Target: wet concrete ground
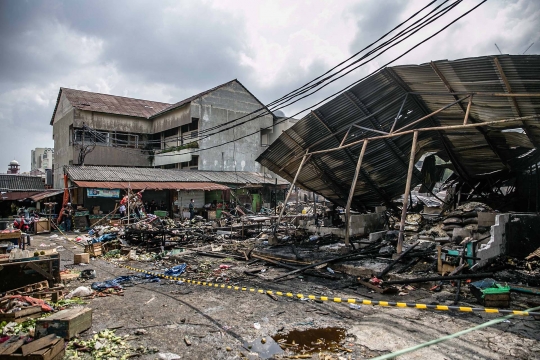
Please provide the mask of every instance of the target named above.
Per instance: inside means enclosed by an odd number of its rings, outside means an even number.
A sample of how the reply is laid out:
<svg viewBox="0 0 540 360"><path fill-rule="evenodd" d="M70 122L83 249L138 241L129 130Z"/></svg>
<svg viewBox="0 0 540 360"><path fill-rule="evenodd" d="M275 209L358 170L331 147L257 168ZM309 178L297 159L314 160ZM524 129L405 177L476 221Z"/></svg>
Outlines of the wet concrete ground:
<svg viewBox="0 0 540 360"><path fill-rule="evenodd" d="M148 332L143 335L133 335L131 343L134 347L156 348L161 353L173 353L184 359L210 359L261 358L247 346L265 337L290 331L334 327L345 328L346 335L337 352L314 354L313 359L364 359L395 351L460 331L495 318L497 314L481 314L425 311L409 309L363 306L359 309L351 309L348 304L328 302L324 303L279 297L277 302L265 294L236 291L183 284L163 280L159 283L147 283L125 288L124 296L111 296L89 300L88 306L94 309L92 328L81 336L86 339L102 329L117 328L118 335L133 334L140 328ZM402 356L398 359L540 359L540 322L530 317L515 317L506 322ZM331 289L332 283L312 278L295 279L277 283L265 281L259 278L250 278L240 284L259 288L344 298L370 296L375 300L418 302L428 303L453 300L453 293L440 292L435 296L424 290L411 291L406 297L380 295L359 287L355 292L350 289ZM94 268L98 278L89 282L74 281L67 285L69 289L126 274L130 272L105 260L92 260L89 266L73 266L78 269ZM83 252L70 242L55 239L55 243L67 249L61 252L63 266L72 264L74 252ZM51 242L48 236L36 236L32 245ZM132 267L152 269L152 263L130 262ZM158 359L158 353L142 355L139 359ZM217 268L223 260L204 257ZM185 337L191 345L186 344ZM242 270L239 264L237 270Z"/></svg>

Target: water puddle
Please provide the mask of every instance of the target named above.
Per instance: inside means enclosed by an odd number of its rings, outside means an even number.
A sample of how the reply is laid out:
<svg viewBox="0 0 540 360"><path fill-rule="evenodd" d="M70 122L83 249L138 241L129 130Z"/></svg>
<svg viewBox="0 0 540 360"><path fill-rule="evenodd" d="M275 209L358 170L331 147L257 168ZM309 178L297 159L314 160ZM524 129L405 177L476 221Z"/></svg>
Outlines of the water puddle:
<svg viewBox="0 0 540 360"><path fill-rule="evenodd" d="M341 349L342 347L341 343L346 339L346 329L335 327L330 327L326 328L301 330L293 330L285 334L277 334L272 337L277 344L283 349L298 354L311 354L323 351L335 352Z"/></svg>

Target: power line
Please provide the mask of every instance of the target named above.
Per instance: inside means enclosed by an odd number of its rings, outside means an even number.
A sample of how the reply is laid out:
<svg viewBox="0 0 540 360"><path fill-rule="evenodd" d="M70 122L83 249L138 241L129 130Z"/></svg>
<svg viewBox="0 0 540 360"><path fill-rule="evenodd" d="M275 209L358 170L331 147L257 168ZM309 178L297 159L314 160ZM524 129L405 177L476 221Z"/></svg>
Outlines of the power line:
<svg viewBox="0 0 540 360"><path fill-rule="evenodd" d="M388 47L370 59L356 66L344 74L329 82L329 83L291 103L282 106L278 109L288 106L319 91L331 83L345 76L356 69L362 66L381 55L388 50L393 47L412 36L423 28L447 13L460 3L462 2L462 0L458 0L447 7L441 10L429 18L428 16L450 0L446 0L434 9L390 39L343 69L329 77L325 79L325 81L336 75L364 59L370 55L403 36L409 33L409 35L392 45ZM199 131L198 130L199 140L201 140L228 130L267 115L267 114L270 113L268 109L267 112L263 112L253 118L248 119L216 132L202 136L200 135L235 122L250 115L248 114L241 117L213 127ZM161 140L151 141L152 140L146 142L147 144L156 143L161 143ZM411 16L407 21L420 12L424 10L427 6ZM180 138L183 142L183 137L176 137L177 142ZM414 25L420 22L422 23L414 28ZM376 42L374 42L364 49L369 47ZM422 22L425 18L428 18L426 21ZM156 150L145 150L150 152ZM394 28L395 29L406 21ZM322 84L324 81L318 83ZM384 36L379 39L380 41ZM365 77L360 80L366 79ZM172 138L170 141L174 141Z"/></svg>
<svg viewBox="0 0 540 360"><path fill-rule="evenodd" d="M394 59L386 63L370 74L356 81L342 89L330 95L316 103L304 109L289 117L284 118L272 125L237 138L235 140L229 141L216 145L202 149L193 150L193 151L185 153L186 155L200 152L206 150L212 149L221 146L234 142L252 135L258 134L260 130L269 129L276 125L284 122L299 114L304 112L315 106L319 105L327 100L336 96L344 92L365 79L374 75L382 69L400 59L421 45L430 40L467 15L485 3L488 0L483 0L483 1L453 20L436 32L415 45ZM153 156L175 156L175 154L159 154ZM222 131L212 134L213 135L222 132Z"/></svg>
<svg viewBox="0 0 540 360"><path fill-rule="evenodd" d="M249 122L272 113L267 106L275 106L282 102L295 97L295 94L300 94L313 88L313 85L309 89L298 93L301 89L333 71L334 70L344 64L386 37L393 32L435 3L438 0L433 0L408 18L383 35L375 41L365 47L347 59L338 64L326 72L302 86L292 91L280 98L272 102L265 106L233 120L199 131L199 135L204 134L217 129L228 125L246 117L262 112L253 118L249 119ZM402 31L386 42L385 42L361 58L362 59L390 43L405 31ZM355 62L340 70L336 73L318 82L314 86L318 86L358 62L357 60ZM446 0L429 13L425 15L404 30L408 30L411 26L426 18L430 14L448 1ZM147 140L146 144L161 143L161 140ZM128 141L122 140L116 140L117 143L129 143ZM183 140L181 136L176 138L176 140ZM244 124L245 122L241 124L237 124L237 126Z"/></svg>

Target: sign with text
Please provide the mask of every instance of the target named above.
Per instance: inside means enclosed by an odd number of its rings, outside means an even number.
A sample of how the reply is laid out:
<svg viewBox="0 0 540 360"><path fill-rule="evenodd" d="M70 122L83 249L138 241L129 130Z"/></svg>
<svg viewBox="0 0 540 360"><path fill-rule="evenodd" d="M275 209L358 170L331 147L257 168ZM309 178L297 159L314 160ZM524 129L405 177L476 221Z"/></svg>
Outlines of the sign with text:
<svg viewBox="0 0 540 360"><path fill-rule="evenodd" d="M119 198L120 196L120 190L118 189L111 189L91 188L87 188L87 196L90 198L100 197L105 198Z"/></svg>

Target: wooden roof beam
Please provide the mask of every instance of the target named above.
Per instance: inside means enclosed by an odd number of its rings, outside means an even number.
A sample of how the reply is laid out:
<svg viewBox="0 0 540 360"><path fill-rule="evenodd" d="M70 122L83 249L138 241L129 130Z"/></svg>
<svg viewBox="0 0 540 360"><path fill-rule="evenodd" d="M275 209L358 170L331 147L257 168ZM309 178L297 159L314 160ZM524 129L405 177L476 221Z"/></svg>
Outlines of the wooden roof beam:
<svg viewBox="0 0 540 360"><path fill-rule="evenodd" d="M505 167L509 170L511 170L510 166L508 162L502 155L500 151L490 137L485 129L479 127L477 129L483 136L486 142L492 151L499 159ZM450 84L444 75L432 60L430 64L432 68L443 83L450 93L454 93L454 91ZM463 103L459 102L459 105L462 110L464 114L468 115L467 118L473 123L478 123L479 121L473 117L469 112L468 114L467 108ZM451 95L457 100L460 98L456 95Z"/></svg>
<svg viewBox="0 0 540 360"><path fill-rule="evenodd" d="M493 57L494 63L505 86L507 92L510 94L513 92L510 84L507 78L497 57ZM523 122L523 128L527 136L531 142L536 148L540 148L540 143L534 138L532 130L529 125ZM516 97L510 97L511 100L518 117L522 117L523 115L517 101Z"/></svg>

